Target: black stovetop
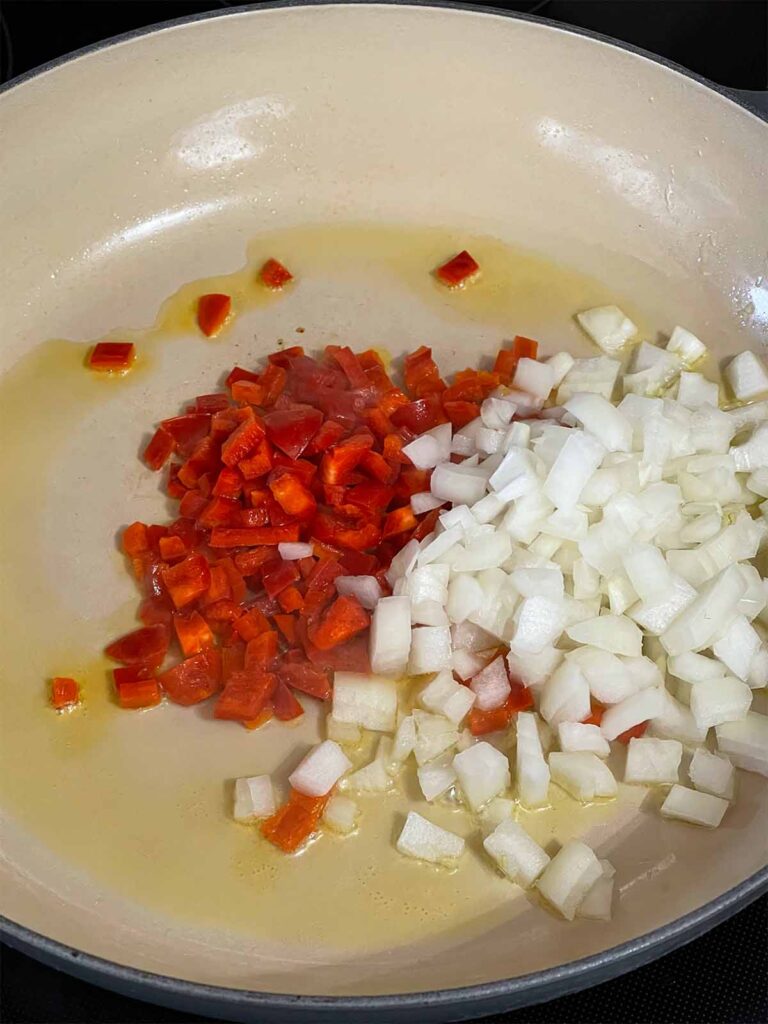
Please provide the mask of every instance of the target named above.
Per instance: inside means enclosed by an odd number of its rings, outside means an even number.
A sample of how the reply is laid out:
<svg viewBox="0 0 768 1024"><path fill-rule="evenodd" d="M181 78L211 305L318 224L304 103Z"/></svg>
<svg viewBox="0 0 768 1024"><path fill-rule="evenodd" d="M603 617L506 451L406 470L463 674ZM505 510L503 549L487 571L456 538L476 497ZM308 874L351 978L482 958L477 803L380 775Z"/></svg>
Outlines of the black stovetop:
<svg viewBox="0 0 768 1024"><path fill-rule="evenodd" d="M561 999L488 1019L489 1024L746 1024L766 1024L768 1013L765 960L768 913L764 898L691 944L624 977ZM733 88L760 90L768 88L768 3L761 0L530 0L494 5L539 15L622 39L666 57L718 83ZM77 48L131 29L186 15L229 7L234 3L124 0L91 0L87 2L48 0L4 0L1 8L0 69L3 81ZM42 965L16 951L0 946L0 1020L6 1024L84 1024L88 1022L188 1022L204 1020L106 992Z"/></svg>

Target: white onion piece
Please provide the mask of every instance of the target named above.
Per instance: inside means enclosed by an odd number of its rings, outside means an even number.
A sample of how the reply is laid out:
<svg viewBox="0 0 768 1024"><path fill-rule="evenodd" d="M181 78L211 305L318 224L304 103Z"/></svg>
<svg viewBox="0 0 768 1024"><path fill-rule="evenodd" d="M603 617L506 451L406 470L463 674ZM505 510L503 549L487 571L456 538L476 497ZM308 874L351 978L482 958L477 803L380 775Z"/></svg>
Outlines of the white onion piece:
<svg viewBox="0 0 768 1024"><path fill-rule="evenodd" d="M433 495L437 498L459 504L472 505L483 497L486 489L487 477L478 467L461 464L444 463L439 465L434 469L430 482L430 488Z"/></svg>
<svg viewBox="0 0 768 1024"><path fill-rule="evenodd" d="M360 744L362 733L360 726L355 723L338 721L331 713L326 718L326 732L327 738L335 741L343 746L350 746L354 747Z"/></svg>
<svg viewBox="0 0 768 1024"><path fill-rule="evenodd" d="M416 859L453 866L464 851L465 843L462 838L430 822L417 813L412 811L407 814L406 821L397 841L396 848L401 854Z"/></svg>
<svg viewBox="0 0 768 1024"><path fill-rule="evenodd" d="M535 654L527 653L519 655L512 651L508 652L507 659L508 668L511 675L529 687L538 688L546 681L563 660L563 652L550 645Z"/></svg>
<svg viewBox="0 0 768 1024"><path fill-rule="evenodd" d="M564 407L585 429L598 438L608 451L631 452L633 432L631 423L618 409L602 396L592 393L578 393L568 400Z"/></svg>
<svg viewBox="0 0 768 1024"><path fill-rule="evenodd" d="M705 587L698 596L673 622L659 639L670 656L692 651L697 651L709 646L728 624L735 614L735 607L747 588L745 580L735 566L729 566Z"/></svg>
<svg viewBox="0 0 768 1024"><path fill-rule="evenodd" d="M374 673L384 675L400 675L405 671L409 658L412 638L411 631L411 602L407 596L393 596L380 599L373 613L371 621L369 645L371 668Z"/></svg>
<svg viewBox="0 0 768 1024"><path fill-rule="evenodd" d="M482 741L456 755L453 760L453 767L456 772L463 793L471 809L475 811L509 787L510 783L509 763L506 756L489 743Z"/></svg>
<svg viewBox="0 0 768 1024"><path fill-rule="evenodd" d="M717 408L719 399L719 389L716 383L707 380L701 374L684 371L680 374L677 399L680 404L691 410L695 410L707 405Z"/></svg>
<svg viewBox="0 0 768 1024"><path fill-rule="evenodd" d="M565 632L575 642L590 645L612 653L630 656L640 656L642 648L642 634L636 625L625 616L603 615L568 627Z"/></svg>
<svg viewBox="0 0 768 1024"><path fill-rule="evenodd" d="M661 713L663 706L662 691L657 688L647 688L606 709L601 721L601 730L606 739L610 741L615 740L618 736L641 723L654 718Z"/></svg>
<svg viewBox="0 0 768 1024"><path fill-rule="evenodd" d="M621 366L619 361L603 356L584 359L576 359L558 388L557 397L558 404L565 404L573 394L587 392L599 394L603 397L610 400L612 396Z"/></svg>
<svg viewBox="0 0 768 1024"><path fill-rule="evenodd" d="M436 799L447 791L456 782L457 776L451 764L440 764L435 761L421 766L417 770L417 777L424 799L430 802Z"/></svg>
<svg viewBox="0 0 768 1024"><path fill-rule="evenodd" d="M718 827L729 805L727 801L706 793L686 788L680 785L673 785L660 809L662 816L708 827Z"/></svg>
<svg viewBox="0 0 768 1024"><path fill-rule="evenodd" d="M458 740L458 733L454 723L442 716L418 710L413 711L413 717L415 729L415 739L413 751L418 765L426 764L455 746Z"/></svg>
<svg viewBox="0 0 768 1024"><path fill-rule="evenodd" d="M731 360L725 369L725 376L736 399L743 401L749 401L768 391L768 372L759 357L749 350L740 353Z"/></svg>
<svg viewBox="0 0 768 1024"><path fill-rule="evenodd" d="M558 738L561 751L566 752L577 752L581 751L592 753L601 758L607 758L610 753L610 746L597 725L580 722L561 722L558 726Z"/></svg>
<svg viewBox="0 0 768 1024"><path fill-rule="evenodd" d="M391 586L394 586L397 579L408 576L415 566L420 549L419 542L415 539L411 539L393 558L386 573L387 579Z"/></svg>
<svg viewBox="0 0 768 1024"><path fill-rule="evenodd" d="M476 697L475 706L484 712L501 706L506 702L511 692L511 686L508 679L505 661L503 657L498 657L484 668L470 681L470 688Z"/></svg>
<svg viewBox="0 0 768 1024"><path fill-rule="evenodd" d="M417 559L417 566L423 566L435 561L446 553L463 539L464 531L462 527L456 526L445 530L444 532L434 536L432 540L427 543L420 549Z"/></svg>
<svg viewBox="0 0 768 1024"><path fill-rule="evenodd" d="M605 763L593 753L581 751L577 752L552 752L549 756L549 764L552 780L560 786L574 798L582 802L589 802L597 798L610 798L615 796L618 788L615 778Z"/></svg>
<svg viewBox="0 0 768 1024"><path fill-rule="evenodd" d="M576 913L577 917L591 920L610 921L613 896L615 871L610 863L606 860L600 860L600 864L603 869L603 874L593 885L589 890L578 907Z"/></svg>
<svg viewBox="0 0 768 1024"><path fill-rule="evenodd" d="M576 318L579 324L594 342L608 354L615 354L624 349L627 345L637 334L637 327L623 312L620 308L614 305L608 305L601 307L595 307L577 314Z"/></svg>
<svg viewBox="0 0 768 1024"><path fill-rule="evenodd" d="M690 696L690 708L697 725L702 729L744 719L751 706L753 694L748 685L732 676L726 676L722 678L703 681L693 685Z"/></svg>
<svg viewBox="0 0 768 1024"><path fill-rule="evenodd" d="M667 661L667 669L670 675L689 683L694 684L705 680L721 678L727 674L724 665L717 660L697 653L688 652L683 654L671 657Z"/></svg>
<svg viewBox="0 0 768 1024"><path fill-rule="evenodd" d="M416 516L440 507L444 504L444 499L436 498L429 490L411 495L410 502L411 508Z"/></svg>
<svg viewBox="0 0 768 1024"><path fill-rule="evenodd" d="M357 804L351 798L338 794L334 794L327 803L322 816L323 824L332 830L343 835L348 835L355 830L360 811Z"/></svg>
<svg viewBox="0 0 768 1024"><path fill-rule="evenodd" d="M476 699L476 694L469 688L456 683L449 671L442 671L419 693L419 701L426 710L442 715L455 725L459 726L474 704Z"/></svg>
<svg viewBox="0 0 768 1024"><path fill-rule="evenodd" d="M553 643L561 635L565 622L563 604L562 600L554 600L544 597L531 597L523 600L518 612L515 632L510 642L510 650L519 655L526 654L537 654Z"/></svg>
<svg viewBox="0 0 768 1024"><path fill-rule="evenodd" d="M550 357L546 361L552 370L554 378L553 388L557 388L574 365L575 359L569 352L562 351Z"/></svg>
<svg viewBox="0 0 768 1024"><path fill-rule="evenodd" d="M744 682L749 678L752 661L761 646L761 637L744 615L737 615L723 634L713 645L712 650L717 659L724 664L732 674Z"/></svg>
<svg viewBox="0 0 768 1024"><path fill-rule="evenodd" d="M518 362L512 383L513 387L529 394L538 399L547 399L555 383L555 372L553 367L548 363L529 358L524 356Z"/></svg>
<svg viewBox="0 0 768 1024"><path fill-rule="evenodd" d="M743 720L725 723L716 727L717 744L720 751L728 755L735 766L745 770L758 773L768 777L768 716L750 711Z"/></svg>
<svg viewBox="0 0 768 1024"><path fill-rule="evenodd" d="M358 725L368 730L390 732L395 730L398 696L396 683L392 680L370 675L348 672L335 672L332 704L332 714L337 721Z"/></svg>
<svg viewBox="0 0 768 1024"><path fill-rule="evenodd" d="M288 561L299 560L313 555L313 549L312 544L295 542L282 542L278 544L278 553L283 560Z"/></svg>
<svg viewBox="0 0 768 1024"><path fill-rule="evenodd" d="M679 768L683 751L682 743L676 740L643 737L629 739L624 776L624 782L630 784L653 785L674 784L679 781Z"/></svg>
<svg viewBox="0 0 768 1024"><path fill-rule="evenodd" d="M520 803L529 808L539 807L547 804L550 779L550 770L545 760L536 716L528 712L519 712L517 716L516 729L517 744L516 749L516 775L518 796Z"/></svg>
<svg viewBox="0 0 768 1024"><path fill-rule="evenodd" d="M572 840L565 844L547 866L538 881L537 886L542 896L568 920L573 920L579 906L587 893L603 874L603 867L591 849L579 840Z"/></svg>
<svg viewBox="0 0 768 1024"><path fill-rule="evenodd" d="M683 361L686 366L691 366L707 355L707 349L703 342L691 332L680 326L676 326L666 346L667 350L675 354Z"/></svg>
<svg viewBox="0 0 768 1024"><path fill-rule="evenodd" d="M666 690L658 690L661 698L660 710L651 721L648 733L661 738L679 739L683 744L695 746L703 742L708 729L699 727L696 723L690 710L674 698Z"/></svg>
<svg viewBox="0 0 768 1024"><path fill-rule="evenodd" d="M380 738L375 756L369 764L365 765L343 779L339 785L344 788L349 788L358 793L384 793L392 789L393 783L388 767L392 760L393 743L391 739L385 736Z"/></svg>
<svg viewBox="0 0 768 1024"><path fill-rule="evenodd" d="M486 851L506 877L525 888L530 887L550 862L549 856L525 831L519 824L510 820L503 820L497 826L484 840L483 845Z"/></svg>
<svg viewBox="0 0 768 1024"><path fill-rule="evenodd" d="M586 483L599 466L606 452L604 445L596 438L585 432L570 431L570 435L561 449L548 475L543 487L544 495L558 508L570 508L576 504Z"/></svg>
<svg viewBox="0 0 768 1024"><path fill-rule="evenodd" d="M447 626L423 626L412 629L408 668L409 674L418 675L451 668L452 645L450 631Z"/></svg>
<svg viewBox="0 0 768 1024"><path fill-rule="evenodd" d="M234 795L234 808L233 815L236 821L246 822L271 816L276 811L276 804L270 776L265 775L245 778L239 778L235 780Z"/></svg>
<svg viewBox="0 0 768 1024"><path fill-rule="evenodd" d="M289 776L289 782L292 788L305 795L314 797L325 796L346 772L352 767L352 763L338 744L332 740L325 740L312 749Z"/></svg>
<svg viewBox="0 0 768 1024"><path fill-rule="evenodd" d="M695 751L689 766L688 773L695 789L728 800L733 798L735 778L734 766L728 758L722 755L712 753L704 748L700 748Z"/></svg>
<svg viewBox="0 0 768 1024"><path fill-rule="evenodd" d="M513 585L524 598L533 597L543 597L556 602L563 597L564 591L563 572L557 567L522 567L514 570L510 575Z"/></svg>
<svg viewBox="0 0 768 1024"><path fill-rule="evenodd" d="M372 576L338 576L334 582L338 593L342 595L354 596L364 608L371 610L375 609L380 599L384 596L381 586L376 578Z"/></svg>
<svg viewBox="0 0 768 1024"><path fill-rule="evenodd" d="M556 726L565 721L581 722L591 714L590 691L586 679L574 661L566 660L561 664L544 684L541 692L540 711L543 718L552 726Z"/></svg>

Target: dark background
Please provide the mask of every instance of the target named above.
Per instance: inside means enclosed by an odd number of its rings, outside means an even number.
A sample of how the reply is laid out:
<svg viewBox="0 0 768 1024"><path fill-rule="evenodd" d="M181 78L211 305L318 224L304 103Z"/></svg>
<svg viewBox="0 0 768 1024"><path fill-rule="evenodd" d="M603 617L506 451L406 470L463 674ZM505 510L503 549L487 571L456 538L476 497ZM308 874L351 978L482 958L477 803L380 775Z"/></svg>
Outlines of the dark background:
<svg viewBox="0 0 768 1024"><path fill-rule="evenodd" d="M558 1000L487 1019L488 1024L685 1024L766 1024L768 1020L768 941L768 904L764 898L704 936L668 956L625 977ZM668 58L725 87L753 90L768 89L768 0L531 0L494 6L531 13L616 37ZM164 20L236 5L225 2L117 0L4 0L0 9L0 73L4 81L63 54L104 38ZM135 1022L193 1022L205 1020L113 995L46 967L12 949L0 946L0 1020L6 1024L131 1024Z"/></svg>

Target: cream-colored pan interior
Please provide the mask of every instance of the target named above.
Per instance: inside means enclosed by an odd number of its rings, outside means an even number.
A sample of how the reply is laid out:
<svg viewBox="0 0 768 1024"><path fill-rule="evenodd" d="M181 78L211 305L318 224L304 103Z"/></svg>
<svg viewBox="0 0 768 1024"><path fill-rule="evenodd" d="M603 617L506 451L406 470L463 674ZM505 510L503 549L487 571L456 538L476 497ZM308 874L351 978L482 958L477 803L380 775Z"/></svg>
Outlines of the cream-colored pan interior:
<svg viewBox="0 0 768 1024"><path fill-rule="evenodd" d="M132 625L135 596L114 543L118 527L137 518L161 520L167 514L158 481L136 457L151 425L198 393L212 391L232 362L254 362L278 343L380 345L397 354L425 341L448 370L471 364L517 332L539 338L545 352L585 346L570 318L579 305L618 299L652 339L681 322L701 336L719 357L768 337L768 130L756 117L690 79L637 55L543 25L447 9L333 6L259 11L174 27L89 54L13 88L0 101L2 137L0 404L3 486L0 721L1 912L37 932L119 963L190 980L267 991L332 994L407 992L491 981L569 962L643 934L710 901L757 871L765 861L766 793L757 776L744 777L737 806L714 834L659 820L653 800L626 793L616 805L578 813L565 807L529 823L543 839L586 834L615 862L621 898L612 924L565 924L527 901L476 857L453 876L399 861L389 841L403 807L397 798L366 802L361 836L316 843L299 861L285 861L228 818L226 782L235 776L289 768L312 738L313 724L254 733L210 720L209 713L167 706L145 714L122 713L110 700L102 643ZM189 281L237 272L274 254L296 271L297 285L279 301L258 301L247 274L239 276L242 312L220 340L206 343L185 327L184 308L194 288L166 307L165 331L149 331L163 302ZM140 341L142 363L124 382L94 381L81 366L84 342L130 331ZM427 271L465 245L482 261L485 276L473 293L441 294ZM45 680L63 672L84 679L86 708L63 718L46 709Z"/></svg>

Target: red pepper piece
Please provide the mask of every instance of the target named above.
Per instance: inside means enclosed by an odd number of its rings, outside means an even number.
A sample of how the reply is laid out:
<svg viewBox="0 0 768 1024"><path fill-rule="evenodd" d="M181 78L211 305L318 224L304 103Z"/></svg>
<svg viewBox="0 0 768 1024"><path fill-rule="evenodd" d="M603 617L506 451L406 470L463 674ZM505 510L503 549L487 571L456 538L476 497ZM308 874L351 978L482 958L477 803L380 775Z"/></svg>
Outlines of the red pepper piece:
<svg viewBox="0 0 768 1024"><path fill-rule="evenodd" d="M323 607L336 593L335 581L337 577L344 574L344 568L332 557L318 562L307 579L304 602L304 609L308 615L317 611Z"/></svg>
<svg viewBox="0 0 768 1024"><path fill-rule="evenodd" d="M235 624L235 630L242 639L247 642L270 630L270 626L266 617L258 607L250 606L252 607L239 617Z"/></svg>
<svg viewBox="0 0 768 1024"><path fill-rule="evenodd" d="M626 745L631 739L642 737L646 731L650 721L644 721L627 730L616 737L618 741Z"/></svg>
<svg viewBox="0 0 768 1024"><path fill-rule="evenodd" d="M158 624L162 624L170 628L172 620L172 613L170 605L166 597L157 597L151 596L142 601L139 607L138 618L144 625L149 626Z"/></svg>
<svg viewBox="0 0 768 1024"><path fill-rule="evenodd" d="M288 802L273 815L262 823L261 831L265 838L286 853L295 852L316 831L324 809L331 794L321 797L307 797L292 789Z"/></svg>
<svg viewBox="0 0 768 1024"><path fill-rule="evenodd" d="M277 502L287 515L300 519L312 518L317 508L317 503L311 492L293 472L279 468L272 471L268 480L268 485Z"/></svg>
<svg viewBox="0 0 768 1024"><path fill-rule="evenodd" d="M515 336L510 349L501 349L497 355L494 370L504 384L510 384L515 373L520 358L536 359L538 352L538 342L522 336Z"/></svg>
<svg viewBox="0 0 768 1024"><path fill-rule="evenodd" d="M439 373L437 365L432 357L431 349L426 346L422 346L414 352L406 356L404 364L404 376L406 387L411 394L418 398L430 393L444 391L446 386Z"/></svg>
<svg viewBox="0 0 768 1024"><path fill-rule="evenodd" d="M178 450L185 456L190 454L199 443L209 432L211 421L211 414L207 413L194 412L161 421L160 426L171 435Z"/></svg>
<svg viewBox="0 0 768 1024"><path fill-rule="evenodd" d="M279 527L227 528L214 528L209 539L209 545L214 548L247 547L263 545L274 545L284 542L298 542L300 538L300 524L289 524Z"/></svg>
<svg viewBox="0 0 768 1024"><path fill-rule="evenodd" d="M304 607L305 601L303 596L296 586L289 585L277 594L277 599L280 606L286 613L301 611Z"/></svg>
<svg viewBox="0 0 768 1024"><path fill-rule="evenodd" d="M392 536L413 530L418 524L415 516L409 505L390 511L385 517L381 535L382 539L386 539Z"/></svg>
<svg viewBox="0 0 768 1024"><path fill-rule="evenodd" d="M435 275L441 283L449 287L459 287L479 272L479 265L468 251L464 250L436 269Z"/></svg>
<svg viewBox="0 0 768 1024"><path fill-rule="evenodd" d="M198 396L195 400L194 407L194 411L201 412L212 413L229 408L229 397L224 393L213 393L206 395Z"/></svg>
<svg viewBox="0 0 768 1024"><path fill-rule="evenodd" d="M473 420L480 416L480 407L478 403L471 401L457 399L453 400L447 400L443 399L443 410L454 428L458 430Z"/></svg>
<svg viewBox="0 0 768 1024"><path fill-rule="evenodd" d="M583 724L592 724L600 726L605 710L604 706L593 700L591 702L591 713L587 718L583 720Z"/></svg>
<svg viewBox="0 0 768 1024"><path fill-rule="evenodd" d="M197 524L203 528L210 528L217 526L235 525L234 518L238 512L242 510L240 503L234 499L216 497L209 501L197 517Z"/></svg>
<svg viewBox="0 0 768 1024"><path fill-rule="evenodd" d="M431 470L423 470L412 466L402 467L395 488L395 495L402 500L408 500L414 494L429 490L432 472Z"/></svg>
<svg viewBox="0 0 768 1024"><path fill-rule="evenodd" d="M292 280L293 276L284 265L274 258L270 258L264 263L259 272L259 276L263 284L272 289L279 289Z"/></svg>
<svg viewBox="0 0 768 1024"><path fill-rule="evenodd" d="M68 677L54 677L51 683L51 704L57 711L67 707L72 707L79 703L80 699L79 690L79 685L76 680Z"/></svg>
<svg viewBox="0 0 768 1024"><path fill-rule="evenodd" d="M145 664L160 665L165 656L168 648L170 636L167 627L161 624L156 624L138 629L127 634L112 643L105 648L105 652L108 657L125 665Z"/></svg>
<svg viewBox="0 0 768 1024"><path fill-rule="evenodd" d="M287 378L287 374L284 368L273 363L270 363L260 378L259 382L264 389L264 396L262 400L262 404L264 408L269 408L273 406L278 398L284 390Z"/></svg>
<svg viewBox="0 0 768 1024"><path fill-rule="evenodd" d="M171 463L169 467L169 474L166 489L168 496L176 499L180 499L185 495L187 490L183 483L178 480L178 474L181 467L180 463Z"/></svg>
<svg viewBox="0 0 768 1024"><path fill-rule="evenodd" d="M294 618L291 614L275 614L273 617L275 623L287 642L292 645L296 640L296 626Z"/></svg>
<svg viewBox="0 0 768 1024"><path fill-rule="evenodd" d="M394 498L395 493L394 488L375 481L366 481L355 486L348 488L345 495L346 503L357 506L363 510L373 510L378 513L384 510Z"/></svg>
<svg viewBox="0 0 768 1024"><path fill-rule="evenodd" d="M243 479L237 470L233 468L225 467L220 472L212 489L212 494L216 497L228 498L233 500L239 498L242 492L243 486Z"/></svg>
<svg viewBox="0 0 768 1024"><path fill-rule="evenodd" d="M223 598L205 606L205 616L209 623L213 623L218 632L221 632L221 624L236 622L243 614L241 607L228 598Z"/></svg>
<svg viewBox="0 0 768 1024"><path fill-rule="evenodd" d="M316 538L323 542L328 542L335 545L356 550L365 550L376 547L382 535L379 526L374 522L354 521L325 512L319 511L313 522L313 531Z"/></svg>
<svg viewBox="0 0 768 1024"><path fill-rule="evenodd" d="M135 522L123 530L121 538L121 546L125 556L132 557L148 551L150 546L148 539L147 529L146 525L140 522Z"/></svg>
<svg viewBox="0 0 768 1024"><path fill-rule="evenodd" d="M526 710L534 706L533 697L529 689L516 681L511 680L512 690L506 702L498 708L486 711L474 708L470 711L468 722L470 732L474 735L483 735L507 728L516 712Z"/></svg>
<svg viewBox="0 0 768 1024"><path fill-rule="evenodd" d="M234 382L231 388L232 397L234 401L259 406L261 405L264 399L264 389L261 384L243 380Z"/></svg>
<svg viewBox="0 0 768 1024"><path fill-rule="evenodd" d="M177 536L168 536L160 539L159 544L159 549L161 557L166 561L173 561L185 557L188 553L188 548L181 537Z"/></svg>
<svg viewBox="0 0 768 1024"><path fill-rule="evenodd" d="M175 444L173 437L161 426L155 432L143 452L142 456L144 461L149 468L156 471L162 467L173 452Z"/></svg>
<svg viewBox="0 0 768 1024"><path fill-rule="evenodd" d="M184 495L181 500L179 507L179 511L183 517L196 519L199 514L207 507L208 503L207 499L197 490L188 490Z"/></svg>
<svg viewBox="0 0 768 1024"><path fill-rule="evenodd" d="M175 630L183 654L188 658L214 645L214 638L209 626L198 612L194 611L190 615L173 614L173 621Z"/></svg>
<svg viewBox="0 0 768 1024"><path fill-rule="evenodd" d="M239 641L220 649L222 661L222 679L226 683L233 672L239 672L244 669L245 644Z"/></svg>
<svg viewBox="0 0 768 1024"><path fill-rule="evenodd" d="M225 381L225 385L231 389L232 385L239 381L249 381L258 384L260 379L259 375L255 372L247 370L236 365L230 372Z"/></svg>
<svg viewBox="0 0 768 1024"><path fill-rule="evenodd" d="M374 440L371 434L357 434L333 446L323 455L320 470L321 479L327 484L345 484L354 470L358 466L365 455L373 446Z"/></svg>
<svg viewBox="0 0 768 1024"><path fill-rule="evenodd" d="M381 440L388 434L394 432L394 427L389 417L382 409L376 408L363 409L363 417L366 424L373 434Z"/></svg>
<svg viewBox="0 0 768 1024"><path fill-rule="evenodd" d="M231 558L227 557L219 560L216 564L217 568L223 570L228 580L233 601L237 603L242 602L245 597L247 588L243 576L237 568L234 562Z"/></svg>
<svg viewBox="0 0 768 1024"><path fill-rule="evenodd" d="M187 659L157 677L159 684L170 699L176 703L187 706L202 702L221 689L221 657L219 651L211 647Z"/></svg>
<svg viewBox="0 0 768 1024"><path fill-rule="evenodd" d="M220 331L230 313L232 302L230 295L216 293L211 293L200 296L197 306L197 321L201 330L206 336L211 337Z"/></svg>
<svg viewBox="0 0 768 1024"><path fill-rule="evenodd" d="M191 455L183 464L178 473L178 480L190 489L196 487L200 477L209 472L218 472L219 467L220 451L218 444L212 437L208 436L200 441Z"/></svg>
<svg viewBox="0 0 768 1024"><path fill-rule="evenodd" d="M370 625L370 616L355 597L341 596L334 601L317 626L309 628L309 639L321 652L344 643Z"/></svg>
<svg viewBox="0 0 768 1024"><path fill-rule="evenodd" d="M360 467L373 478L386 485L392 484L397 478L399 470L397 465L394 465L386 459L380 453L373 451L368 451L361 460Z"/></svg>
<svg viewBox="0 0 768 1024"><path fill-rule="evenodd" d="M301 578L298 569L293 561L276 560L278 561L265 567L262 573L262 582L267 593L270 598L275 598L284 590Z"/></svg>
<svg viewBox="0 0 768 1024"><path fill-rule="evenodd" d="M278 674L281 681L288 686L321 700L329 700L332 692L327 672L305 661L282 665Z"/></svg>
<svg viewBox="0 0 768 1024"><path fill-rule="evenodd" d="M293 360L297 358L305 355L303 347L296 345L270 354L267 358L269 363L274 363L286 369L290 368Z"/></svg>
<svg viewBox="0 0 768 1024"><path fill-rule="evenodd" d="M254 449L249 456L238 463L239 471L246 480L252 480L257 479L269 473L273 465L273 458L271 445L266 438L261 438L256 444Z"/></svg>
<svg viewBox="0 0 768 1024"><path fill-rule="evenodd" d="M345 643L326 651L322 651L316 647L307 639L304 645L307 657L313 665L332 672L347 671L369 674L371 670L368 648L368 636L365 632Z"/></svg>
<svg viewBox="0 0 768 1024"><path fill-rule="evenodd" d="M205 594L210 584L211 574L209 565L205 557L199 554L192 554L181 562L164 570L161 574L162 580L176 608L180 609Z"/></svg>
<svg viewBox="0 0 768 1024"><path fill-rule="evenodd" d="M351 387L355 389L365 388L370 383L357 357L349 347L328 345L325 349L325 354L336 362L345 375Z"/></svg>
<svg viewBox="0 0 768 1024"><path fill-rule="evenodd" d="M133 343L127 342L98 342L89 354L88 367L96 371L105 372L125 372L131 368L135 355L135 347Z"/></svg>
<svg viewBox="0 0 768 1024"><path fill-rule="evenodd" d="M252 410L248 409L250 416L244 419L223 444L221 450L221 460L226 466L233 467L245 459L251 454L265 435L263 423L253 414Z"/></svg>
<svg viewBox="0 0 768 1024"><path fill-rule="evenodd" d="M283 682L279 680L276 688L272 697L272 701L275 717L282 721L290 721L300 717L304 712L303 707Z"/></svg>
<svg viewBox="0 0 768 1024"><path fill-rule="evenodd" d="M439 393L430 393L419 399L399 407L391 415L391 419L394 425L399 428L405 427L414 434L420 434L446 421L446 417L443 411L441 399ZM386 448L383 454L387 457Z"/></svg>
<svg viewBox="0 0 768 1024"><path fill-rule="evenodd" d="M305 449L304 454L308 456L321 454L342 439L347 433L347 429L339 423L331 419L327 419L318 430Z"/></svg>
<svg viewBox="0 0 768 1024"><path fill-rule="evenodd" d="M412 533L412 538L421 541L433 531L442 510L439 508L431 510L423 516L418 525Z"/></svg>
<svg viewBox="0 0 768 1024"><path fill-rule="evenodd" d="M275 690L277 679L275 675L257 670L245 670L232 673L216 703L214 714L216 718L229 720L252 721L258 716Z"/></svg>
<svg viewBox="0 0 768 1024"><path fill-rule="evenodd" d="M278 654L278 633L273 630L268 630L248 642L246 648L244 666L246 671L257 669L268 669Z"/></svg>
<svg viewBox="0 0 768 1024"><path fill-rule="evenodd" d="M267 436L271 442L291 459L297 459L304 451L323 423L323 415L319 410L307 405L298 404L289 409L272 411L265 416L264 420Z"/></svg>
<svg viewBox="0 0 768 1024"><path fill-rule="evenodd" d="M292 459L281 452L274 453L274 464L275 468L282 468L290 471L300 478L305 485L310 486L317 476L317 466L313 463L303 458Z"/></svg>
<svg viewBox="0 0 768 1024"><path fill-rule="evenodd" d="M113 677L116 687L129 683L151 679L155 676L155 668L151 666L142 664L127 666L122 666L112 670Z"/></svg>
<svg viewBox="0 0 768 1024"><path fill-rule="evenodd" d="M162 694L156 679L139 680L117 684L117 692L118 702L123 709L140 709L155 706L160 702Z"/></svg>
<svg viewBox="0 0 768 1024"><path fill-rule="evenodd" d="M238 571L245 577L251 576L258 572L263 565L274 557L276 553L276 549L271 546L264 546L247 551L239 552L234 556L234 564Z"/></svg>

